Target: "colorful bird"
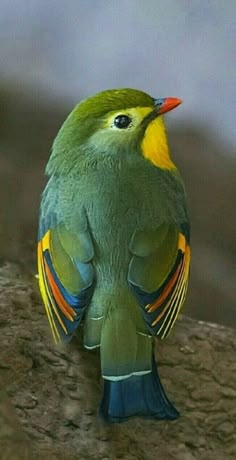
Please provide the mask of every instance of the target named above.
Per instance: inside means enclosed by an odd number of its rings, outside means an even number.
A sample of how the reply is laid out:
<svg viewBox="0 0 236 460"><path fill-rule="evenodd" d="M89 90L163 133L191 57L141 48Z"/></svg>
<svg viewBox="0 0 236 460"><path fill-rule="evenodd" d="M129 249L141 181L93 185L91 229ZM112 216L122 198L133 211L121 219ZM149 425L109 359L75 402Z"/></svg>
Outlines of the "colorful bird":
<svg viewBox="0 0 236 460"><path fill-rule="evenodd" d="M69 341L82 321L83 326L84 346L89 349L100 348L102 377L104 381L100 413L105 420L112 422L121 422L133 416L139 416L157 419L176 419L179 414L166 396L158 375L154 354L153 337L165 338L173 327L185 299L188 284L190 257L189 236L189 221L184 187L179 172L170 158L164 123L162 115L180 104L181 100L171 97L155 99L141 91L130 89L116 89L102 92L78 104L65 122L56 137L46 170L49 180L43 194L40 215L38 253L39 280L41 293L55 342Z"/></svg>

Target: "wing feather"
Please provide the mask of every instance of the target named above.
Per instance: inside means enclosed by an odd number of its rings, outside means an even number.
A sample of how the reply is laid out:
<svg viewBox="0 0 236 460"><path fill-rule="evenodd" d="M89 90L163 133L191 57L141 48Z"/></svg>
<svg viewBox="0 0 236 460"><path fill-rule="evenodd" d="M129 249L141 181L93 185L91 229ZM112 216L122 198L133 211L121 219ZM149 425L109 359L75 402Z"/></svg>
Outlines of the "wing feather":
<svg viewBox="0 0 236 460"><path fill-rule="evenodd" d="M190 249L188 235L183 230L177 233L177 249L175 258L171 268L162 281L159 287L154 291L148 293L144 286L139 285L136 281L129 279L129 283L141 306L146 323L151 334L164 338L168 335L174 324L185 301L188 283L190 260ZM158 253L156 253L156 275L158 280L158 265L160 262L158 259ZM167 253L168 253L168 240L164 240L161 244L165 244ZM143 265L145 271L145 262ZM155 273L152 274L155 279ZM131 262L134 266L134 261Z"/></svg>
<svg viewBox="0 0 236 460"><path fill-rule="evenodd" d="M56 228L48 230L38 243L38 257L39 285L42 297L53 336L55 342L67 341L71 339L75 331L79 325L83 317L86 308L90 302L94 288L94 284L92 264L88 262L85 264L73 261L73 257L67 254L63 246L57 242L57 245L53 244L59 238L53 238L54 232L58 232ZM53 260L53 253L56 260L56 265L60 268L60 272L63 273L63 264L67 258L69 263L66 263L66 271L73 270L71 279L75 280L75 288L76 292L71 292L63 283L57 274ZM86 279L86 284L82 279L78 268L78 264L83 272L83 265L91 265L89 271L86 269L89 274ZM68 273L65 273L65 279L68 279ZM60 267L60 260L63 262Z"/></svg>

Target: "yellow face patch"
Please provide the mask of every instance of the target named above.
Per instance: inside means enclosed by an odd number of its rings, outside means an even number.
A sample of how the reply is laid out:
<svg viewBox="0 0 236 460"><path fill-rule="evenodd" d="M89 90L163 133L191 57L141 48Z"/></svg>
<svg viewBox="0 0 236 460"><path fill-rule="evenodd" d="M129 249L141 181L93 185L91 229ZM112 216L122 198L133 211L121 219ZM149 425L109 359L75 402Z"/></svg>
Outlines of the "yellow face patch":
<svg viewBox="0 0 236 460"><path fill-rule="evenodd" d="M145 158L150 161L156 166L163 169L176 169L174 164L170 158L169 151L163 118L160 116L151 121L147 127L144 136L141 147Z"/></svg>
<svg viewBox="0 0 236 460"><path fill-rule="evenodd" d="M150 122L145 131L141 145L141 149L144 157L156 166L163 169L177 169L170 158L166 135L165 128L162 116L159 116ZM110 113L108 118L104 121L104 128L116 131L119 131L122 136L125 136L130 134L136 130L143 120L146 117L153 111L153 107L134 107L136 108L123 109L116 111ZM120 115L127 115L131 120L131 122L127 129L118 129L114 123L115 118Z"/></svg>

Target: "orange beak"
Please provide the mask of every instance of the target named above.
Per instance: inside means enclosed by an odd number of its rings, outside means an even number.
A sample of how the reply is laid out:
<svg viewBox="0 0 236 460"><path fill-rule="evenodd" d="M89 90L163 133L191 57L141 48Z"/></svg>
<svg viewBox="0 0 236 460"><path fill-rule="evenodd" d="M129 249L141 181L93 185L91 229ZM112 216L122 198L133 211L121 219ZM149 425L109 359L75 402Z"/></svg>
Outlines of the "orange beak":
<svg viewBox="0 0 236 460"><path fill-rule="evenodd" d="M155 106L156 106L158 111L158 115L161 114L163 114L172 110L182 103L182 100L178 98L172 97L168 97L166 98L160 99L156 99L155 102Z"/></svg>

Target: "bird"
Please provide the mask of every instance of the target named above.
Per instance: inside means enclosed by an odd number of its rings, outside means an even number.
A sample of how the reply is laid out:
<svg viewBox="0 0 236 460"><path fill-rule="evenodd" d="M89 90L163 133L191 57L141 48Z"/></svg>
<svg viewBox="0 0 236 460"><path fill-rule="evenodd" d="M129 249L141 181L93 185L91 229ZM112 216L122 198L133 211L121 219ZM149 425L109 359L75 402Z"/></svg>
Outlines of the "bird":
<svg viewBox="0 0 236 460"><path fill-rule="evenodd" d="M39 220L38 259L39 287L55 343L70 342L81 324L84 346L89 350L100 349L103 390L98 414L107 423L118 423L137 417L160 420L174 420L180 416L179 412L168 398L160 380L155 353L156 338L163 339L168 336L184 304L188 285L190 261L190 222L185 187L179 171L171 159L163 116L183 102L177 97L155 98L140 90L128 88L104 90L80 102L72 111L60 129L53 143L51 155L46 167L47 183L42 195Z"/></svg>

